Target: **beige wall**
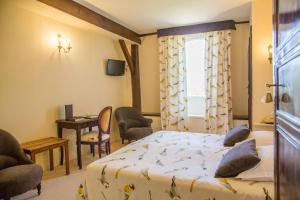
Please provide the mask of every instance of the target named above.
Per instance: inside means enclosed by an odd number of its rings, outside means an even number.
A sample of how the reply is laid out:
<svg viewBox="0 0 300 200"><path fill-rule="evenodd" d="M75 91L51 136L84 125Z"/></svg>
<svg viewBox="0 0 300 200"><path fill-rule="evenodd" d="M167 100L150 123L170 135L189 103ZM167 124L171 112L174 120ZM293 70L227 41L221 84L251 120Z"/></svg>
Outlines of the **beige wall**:
<svg viewBox="0 0 300 200"><path fill-rule="evenodd" d="M140 47L140 65L141 85L142 91L141 89L142 101L142 110L145 112L160 112L160 95L159 88L160 76L159 63L158 44L157 35L152 35L154 36L150 36L142 38L142 44Z"/></svg>
<svg viewBox="0 0 300 200"><path fill-rule="evenodd" d="M260 123L261 119L266 116L272 113L273 107L273 103L265 104L261 103L261 99L265 94L268 90L265 86L266 83L272 83L272 67L268 59L268 53L267 49L268 45L272 44L272 0L254 0L252 3L252 41L253 47L252 51L253 83L253 99L252 97L253 105L253 123L256 124Z"/></svg>
<svg viewBox="0 0 300 200"><path fill-rule="evenodd" d="M237 25L237 30L233 31L232 38L232 77L233 93L234 97L239 97L233 99L234 114L241 115L247 114L248 96L247 86L248 82L248 51L249 29L249 24L243 24L241 25ZM159 82L159 69L158 44L157 35L145 37L142 40L142 44L140 48L140 62L141 80L142 102L142 107L143 111L150 112L160 112ZM205 130L203 118L191 117L188 124L190 131L197 132L204 132ZM154 126L157 130L160 126L159 119L156 118Z"/></svg>
<svg viewBox="0 0 300 200"><path fill-rule="evenodd" d="M160 113L160 93L159 88L160 88L159 84L160 80L159 61L158 46L157 35L145 37L142 38L142 44L139 51L140 65L141 88L142 108L142 112L149 112ZM152 128L157 131L161 129L160 117L151 117L153 120Z"/></svg>
<svg viewBox="0 0 300 200"><path fill-rule="evenodd" d="M235 115L248 115L248 49L250 29L250 24L237 24L236 26L237 30L232 32L231 64L232 82L232 91L233 113Z"/></svg>
<svg viewBox="0 0 300 200"><path fill-rule="evenodd" d="M109 58L122 59L118 41L114 38L95 32L74 27L37 14L21 7L12 0L1 0L0 5L0 88L0 128L7 130L12 133L21 142L57 135L55 120L64 117L63 105L73 103L75 114L97 114L105 106L110 105L114 108L125 105L126 87L126 77L111 77L105 75L105 61ZM55 40L57 32L71 39L73 48L69 54L58 53ZM71 139L70 147L71 159L75 154L75 134L71 131L65 131L63 136ZM112 137L114 141L119 136L115 121L113 120ZM47 156L40 155L37 159L46 160Z"/></svg>

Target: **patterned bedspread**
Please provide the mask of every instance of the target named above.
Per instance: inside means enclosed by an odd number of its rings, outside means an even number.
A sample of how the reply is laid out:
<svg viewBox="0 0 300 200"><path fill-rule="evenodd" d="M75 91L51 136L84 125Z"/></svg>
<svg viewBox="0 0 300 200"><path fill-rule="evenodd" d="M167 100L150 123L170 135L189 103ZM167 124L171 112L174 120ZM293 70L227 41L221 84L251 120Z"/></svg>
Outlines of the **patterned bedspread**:
<svg viewBox="0 0 300 200"><path fill-rule="evenodd" d="M88 166L86 174L86 185L87 195L82 194L82 198L92 200L199 200L271 200L273 197L273 182L251 182L234 179L220 179L214 178L214 173L222 156L229 150L223 146L223 136L211 134L206 134L182 132L159 131L143 139L128 145L106 157L94 162Z"/></svg>

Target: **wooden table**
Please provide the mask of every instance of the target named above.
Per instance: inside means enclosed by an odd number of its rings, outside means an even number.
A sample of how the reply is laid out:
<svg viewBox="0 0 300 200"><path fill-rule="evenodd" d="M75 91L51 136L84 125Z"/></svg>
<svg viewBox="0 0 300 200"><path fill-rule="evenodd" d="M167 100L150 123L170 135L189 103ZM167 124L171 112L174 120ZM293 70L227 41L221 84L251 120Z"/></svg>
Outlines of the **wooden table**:
<svg viewBox="0 0 300 200"><path fill-rule="evenodd" d="M70 172L69 167L69 159L68 140L66 139L58 138L54 137L51 137L47 138L36 140L29 142L21 144L22 147L25 153L30 155L32 160L35 162L36 162L35 155L38 153L40 153L45 151L49 151L50 169L51 171L54 170L53 151L54 148L59 148L57 147L63 148L64 146L65 152L66 171L66 175L69 175Z"/></svg>
<svg viewBox="0 0 300 200"><path fill-rule="evenodd" d="M81 169L82 169L81 149L81 130L85 128L89 128L90 133L92 131L92 127L98 126L98 118L96 117L94 118L85 118L78 120L74 121L62 119L56 121L57 125L57 129L58 137L61 138L62 138L63 129L72 129L76 131L76 135L77 153L77 162L80 170ZM63 162L63 151L61 147L61 156L60 163L62 166Z"/></svg>

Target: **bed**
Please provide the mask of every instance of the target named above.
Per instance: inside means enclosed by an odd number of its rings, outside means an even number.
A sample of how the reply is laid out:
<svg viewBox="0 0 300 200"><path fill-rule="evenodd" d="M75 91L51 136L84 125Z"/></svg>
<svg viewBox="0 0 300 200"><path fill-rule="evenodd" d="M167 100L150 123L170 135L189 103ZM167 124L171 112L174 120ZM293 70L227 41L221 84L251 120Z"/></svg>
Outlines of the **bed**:
<svg viewBox="0 0 300 200"><path fill-rule="evenodd" d="M214 179L214 174L219 162L224 154L230 149L223 146L224 135L204 134L184 132L160 131L145 138L130 144L122 148L108 156L94 162L87 167L85 183L87 195L82 197L91 200L187 200L265 200L269 200L273 198L274 189L273 182L252 182L226 178Z"/></svg>

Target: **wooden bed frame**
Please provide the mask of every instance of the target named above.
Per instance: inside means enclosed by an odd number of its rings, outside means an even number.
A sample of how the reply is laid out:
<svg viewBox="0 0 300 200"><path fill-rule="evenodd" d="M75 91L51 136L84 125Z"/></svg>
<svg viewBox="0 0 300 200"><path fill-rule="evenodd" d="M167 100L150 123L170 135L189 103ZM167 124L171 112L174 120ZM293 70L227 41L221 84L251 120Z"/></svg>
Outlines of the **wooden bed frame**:
<svg viewBox="0 0 300 200"><path fill-rule="evenodd" d="M275 139L275 193L276 200L295 200L300 199L300 104L300 31L300 0L273 0L273 26L274 40L273 44L274 50L274 71L276 100L275 101L276 114Z"/></svg>

